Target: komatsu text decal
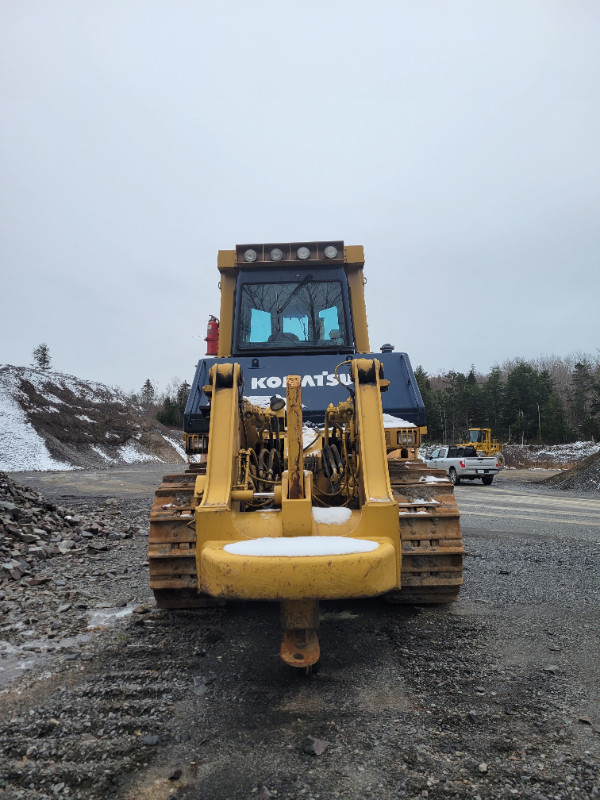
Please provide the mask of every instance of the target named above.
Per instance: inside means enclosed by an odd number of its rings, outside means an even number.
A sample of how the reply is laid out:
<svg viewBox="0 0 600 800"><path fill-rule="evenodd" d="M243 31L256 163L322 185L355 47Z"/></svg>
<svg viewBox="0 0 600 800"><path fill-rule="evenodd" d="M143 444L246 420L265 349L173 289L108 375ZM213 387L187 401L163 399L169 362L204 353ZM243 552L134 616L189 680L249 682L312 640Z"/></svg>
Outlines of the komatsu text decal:
<svg viewBox="0 0 600 800"><path fill-rule="evenodd" d="M301 384L303 388L310 387L337 386L338 382L336 375L325 370L320 373L302 376ZM287 376L267 376L259 378L251 377L251 390L266 389L286 388ZM341 383L348 386L351 382L350 375L346 373L341 373L338 376Z"/></svg>

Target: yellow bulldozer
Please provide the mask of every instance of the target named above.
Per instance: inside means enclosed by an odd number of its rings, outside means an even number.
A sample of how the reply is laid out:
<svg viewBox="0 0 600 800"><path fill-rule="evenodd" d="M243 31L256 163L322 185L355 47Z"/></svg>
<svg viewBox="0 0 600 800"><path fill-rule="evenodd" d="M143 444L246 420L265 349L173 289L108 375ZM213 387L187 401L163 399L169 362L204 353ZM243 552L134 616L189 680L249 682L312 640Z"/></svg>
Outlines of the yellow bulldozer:
<svg viewBox="0 0 600 800"><path fill-rule="evenodd" d="M279 655L287 665L308 670L319 658L319 600L383 596L397 603L444 603L456 600L462 581L462 540L453 488L442 470L428 469L417 453L425 428L424 405L407 355L385 344L378 355L370 351L364 296L363 247L329 241L241 245L218 253L221 303L220 320L212 316L207 339L210 357L199 360L184 415L184 438L189 461L185 473L165 476L155 496L150 523L148 555L151 587L160 608L198 607L233 600L268 600L280 603L283 634Z"/></svg>

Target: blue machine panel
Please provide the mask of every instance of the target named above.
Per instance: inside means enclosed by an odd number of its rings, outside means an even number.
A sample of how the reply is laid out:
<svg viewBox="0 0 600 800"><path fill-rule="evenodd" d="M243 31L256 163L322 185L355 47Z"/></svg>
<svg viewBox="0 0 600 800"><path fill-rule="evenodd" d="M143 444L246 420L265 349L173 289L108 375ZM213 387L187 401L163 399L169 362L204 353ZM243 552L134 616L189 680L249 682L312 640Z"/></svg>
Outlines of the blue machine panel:
<svg viewBox="0 0 600 800"><path fill-rule="evenodd" d="M325 411L330 403L336 404L348 398L350 392L335 379L334 370L344 360L355 358L377 358L383 363L385 378L390 381L390 387L382 395L383 412L421 426L425 424L425 409L407 353L388 353L343 355L336 353L310 355L294 354L292 358L281 355L237 356L233 358L207 358L199 361L184 415L184 430L188 433L208 433L209 427L210 403L201 388L209 383L208 371L214 363L240 363L244 381L243 395L253 402L253 398L269 398L275 395L286 396L285 379L290 374L302 376L303 419L319 424L323 422ZM352 387L349 377L349 366L345 365L338 370L338 374L344 383Z"/></svg>

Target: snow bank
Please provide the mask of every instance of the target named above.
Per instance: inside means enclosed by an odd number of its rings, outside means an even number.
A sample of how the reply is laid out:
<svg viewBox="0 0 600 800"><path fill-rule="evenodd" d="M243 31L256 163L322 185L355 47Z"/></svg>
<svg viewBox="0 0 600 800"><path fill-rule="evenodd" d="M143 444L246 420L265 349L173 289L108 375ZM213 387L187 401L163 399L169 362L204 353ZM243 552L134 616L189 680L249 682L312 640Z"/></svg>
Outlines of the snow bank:
<svg viewBox="0 0 600 800"><path fill-rule="evenodd" d="M100 455L102 459L109 463L113 464L118 463L117 459L113 458L105 452L103 451L101 447L97 445L91 444L90 448L99 455Z"/></svg>
<svg viewBox="0 0 600 800"><path fill-rule="evenodd" d="M56 372L47 372L40 370L24 368L21 372L23 378L31 383L39 394L45 397L55 404L64 404L63 400L52 394L48 387L54 385L71 392L76 396L92 403L101 403L109 401L116 402L123 402L123 397L119 392L100 383L91 381L84 381L73 376Z"/></svg>
<svg viewBox="0 0 600 800"><path fill-rule="evenodd" d="M163 434L162 433L163 438L169 445L173 447L180 456L185 460L187 457L184 446L183 447L182 439Z"/></svg>
<svg viewBox="0 0 600 800"><path fill-rule="evenodd" d="M185 459L182 443L145 415L142 409L128 401L120 392L97 382L84 381L62 373L0 364L0 469L7 472L68 470L140 462ZM123 437L123 429L132 431L130 437ZM135 439L142 439L142 428L145 436L143 445ZM58 457L53 456L55 443L58 449Z"/></svg>
<svg viewBox="0 0 600 800"><path fill-rule="evenodd" d="M23 410L13 396L19 392L19 385L15 376L3 370L0 374L0 471L30 471L69 470L76 469L72 465L59 461L52 457L43 439L35 430L28 420Z"/></svg>
<svg viewBox="0 0 600 800"><path fill-rule="evenodd" d="M378 543L372 541L342 537L310 536L308 537L269 537L243 541L225 545L223 549L227 552L235 555L273 557L277 556L288 557L328 556L370 552L380 547Z"/></svg>
<svg viewBox="0 0 600 800"><path fill-rule="evenodd" d="M600 451L600 443L596 443L588 441L579 441L577 442L561 445L555 445L548 447L543 446L529 449L534 451L537 460L550 459L557 464L563 464L582 459L594 454Z"/></svg>
<svg viewBox="0 0 600 800"><path fill-rule="evenodd" d="M126 463L135 463L157 461L162 460L157 456L143 451L140 446L132 442L128 442L118 448L119 458Z"/></svg>

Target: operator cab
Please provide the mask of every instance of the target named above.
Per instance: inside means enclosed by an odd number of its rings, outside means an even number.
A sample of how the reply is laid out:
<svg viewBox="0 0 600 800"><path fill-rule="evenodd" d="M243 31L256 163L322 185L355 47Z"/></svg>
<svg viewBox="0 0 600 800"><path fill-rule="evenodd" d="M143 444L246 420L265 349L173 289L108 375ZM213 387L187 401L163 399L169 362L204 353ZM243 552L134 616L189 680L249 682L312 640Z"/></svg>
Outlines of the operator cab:
<svg viewBox="0 0 600 800"><path fill-rule="evenodd" d="M256 245L238 246L232 355L259 354L263 352L319 353L338 352L351 354L356 352L352 326L348 280L344 267L342 242L333 244L260 246Z"/></svg>
<svg viewBox="0 0 600 800"><path fill-rule="evenodd" d="M184 431L191 436L206 436L209 430L211 398L204 388L209 384L209 372L214 363L237 363L243 371L244 395L254 405L264 405L277 392L285 389L289 374L301 376L303 420L321 425L327 408L348 399L351 359L363 356L374 357L370 348L364 296L364 253L361 245L346 246L342 240L330 241L237 245L235 250L219 250L218 267L220 275L221 311L215 350L208 359L199 359L184 416ZM403 423L396 428L386 428L385 436L389 448L397 446L405 450L416 434L415 429L425 425L424 405L407 355L386 350L377 357L393 390L382 394L383 413ZM216 320L211 320L211 331L215 326Z"/></svg>

